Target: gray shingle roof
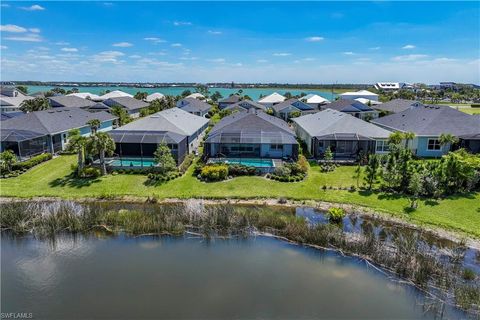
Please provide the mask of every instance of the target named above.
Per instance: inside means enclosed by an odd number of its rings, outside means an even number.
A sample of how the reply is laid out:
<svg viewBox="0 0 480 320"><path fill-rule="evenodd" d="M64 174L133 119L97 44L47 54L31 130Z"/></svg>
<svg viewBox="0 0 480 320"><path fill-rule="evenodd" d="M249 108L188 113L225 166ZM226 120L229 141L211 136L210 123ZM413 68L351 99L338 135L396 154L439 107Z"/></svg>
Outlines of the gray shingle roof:
<svg viewBox="0 0 480 320"><path fill-rule="evenodd" d="M261 111L259 111L251 108L249 112L242 112L231 115L224 118L213 127L208 136L206 142L211 143L270 143L297 144L295 137L295 133L291 130L287 123L280 119L269 115Z"/></svg>
<svg viewBox="0 0 480 320"><path fill-rule="evenodd" d="M421 102L414 100L397 99L393 99L393 100L377 105L374 106L374 109L385 111L393 113L398 113L414 107L422 106L423 105Z"/></svg>
<svg viewBox="0 0 480 320"><path fill-rule="evenodd" d="M109 132L109 135L113 138L115 142L120 143L146 143L150 144L171 143L178 143L184 140L186 136L181 134L170 132L148 131L134 131L117 129Z"/></svg>
<svg viewBox="0 0 480 320"><path fill-rule="evenodd" d="M117 105L121 106L130 111L137 111L148 106L149 106L149 104L143 101L136 99L132 97L124 96L126 97L118 97L110 98L102 102L110 107Z"/></svg>
<svg viewBox="0 0 480 320"><path fill-rule="evenodd" d="M54 107L80 108L87 108L92 106L96 103L93 101L75 96L54 96L49 98L51 106Z"/></svg>
<svg viewBox="0 0 480 320"><path fill-rule="evenodd" d="M391 132L365 121L355 117L349 114L330 109L325 110L314 114L307 115L292 119L298 126L302 128L312 137L316 137L324 139L333 138L337 140L347 139L347 137L357 139L358 137L375 138L388 138Z"/></svg>
<svg viewBox="0 0 480 320"><path fill-rule="evenodd" d="M374 111L372 108L360 102L355 100L345 99L341 99L334 101L324 106L326 108L327 108L342 112L365 112Z"/></svg>
<svg viewBox="0 0 480 320"><path fill-rule="evenodd" d="M232 103L232 104L240 101L240 97L236 94L235 94L230 95L230 96L223 99L218 102L221 103Z"/></svg>
<svg viewBox="0 0 480 320"><path fill-rule="evenodd" d="M178 108L171 108L137 120L129 123L119 128L112 131L112 132L121 131L139 131L162 132L171 132L185 136L189 136L193 134L208 123L210 121L204 117L196 116Z"/></svg>
<svg viewBox="0 0 480 320"><path fill-rule="evenodd" d="M231 109L242 108L246 110L252 108L254 108L260 110L266 111L266 107L254 101L248 100L243 100L236 103L232 104L225 108L226 110Z"/></svg>
<svg viewBox="0 0 480 320"><path fill-rule="evenodd" d="M11 141L4 138L10 136L14 133L23 132L23 136L29 133L30 137L37 137L54 134L71 130L71 129L84 127L89 120L97 119L103 122L116 119L117 118L106 112L91 113L87 111L77 108L62 108L58 109L53 109L42 111L31 112L14 118L3 121L1 127L1 131L2 141Z"/></svg>
<svg viewBox="0 0 480 320"><path fill-rule="evenodd" d="M456 110L447 106L423 106L412 109L408 109L402 112L394 114L373 120L372 122L393 130L408 132L413 132L417 135L422 136L438 136L443 133L449 133L458 136L480 133L480 122L477 117Z"/></svg>
<svg viewBox="0 0 480 320"><path fill-rule="evenodd" d="M177 103L177 107L178 107L185 111L190 112L205 112L209 111L212 107L211 105L201 100L193 98L186 98L181 100Z"/></svg>
<svg viewBox="0 0 480 320"><path fill-rule="evenodd" d="M301 111L310 111L316 109L306 103L294 98L292 98L272 106L272 107L276 112L280 112L284 109L291 107L294 107Z"/></svg>

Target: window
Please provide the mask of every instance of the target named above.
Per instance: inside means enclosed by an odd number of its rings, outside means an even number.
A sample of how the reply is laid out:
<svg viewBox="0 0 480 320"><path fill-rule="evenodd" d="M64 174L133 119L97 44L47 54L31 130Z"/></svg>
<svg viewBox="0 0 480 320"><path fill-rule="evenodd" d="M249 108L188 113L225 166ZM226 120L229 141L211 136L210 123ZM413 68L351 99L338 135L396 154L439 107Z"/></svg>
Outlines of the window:
<svg viewBox="0 0 480 320"><path fill-rule="evenodd" d="M376 152L388 152L389 150L389 146L387 141L385 140L377 140L376 143Z"/></svg>
<svg viewBox="0 0 480 320"><path fill-rule="evenodd" d="M283 150L283 145L281 144L271 144L270 146L270 150L274 150L281 151Z"/></svg>
<svg viewBox="0 0 480 320"><path fill-rule="evenodd" d="M427 150L432 151L436 151L441 150L441 145L438 139L428 139Z"/></svg>

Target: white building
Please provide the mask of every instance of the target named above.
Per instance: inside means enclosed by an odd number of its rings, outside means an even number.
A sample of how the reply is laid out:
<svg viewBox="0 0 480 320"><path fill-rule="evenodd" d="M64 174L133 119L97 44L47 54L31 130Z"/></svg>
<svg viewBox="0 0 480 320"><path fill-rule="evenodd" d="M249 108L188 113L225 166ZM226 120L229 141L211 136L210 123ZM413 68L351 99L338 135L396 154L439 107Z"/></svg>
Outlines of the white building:
<svg viewBox="0 0 480 320"><path fill-rule="evenodd" d="M157 93L153 93L147 96L145 100L147 102L151 102L155 100L161 100L165 98L165 95L161 93L155 92Z"/></svg>
<svg viewBox="0 0 480 320"><path fill-rule="evenodd" d="M301 98L300 99L300 100L308 104L312 104L321 105L326 104L331 102L327 99L319 95L315 94L309 94Z"/></svg>
<svg viewBox="0 0 480 320"><path fill-rule="evenodd" d="M67 94L67 96L75 96L80 98L87 99L94 101L100 101L102 100L99 95L93 94L89 92L77 92L79 93L75 93Z"/></svg>
<svg viewBox="0 0 480 320"><path fill-rule="evenodd" d="M119 90L114 90L99 97L102 101L105 100L113 98L126 97L132 97L133 99L133 95L127 93Z"/></svg>
<svg viewBox="0 0 480 320"><path fill-rule="evenodd" d="M339 95L340 99L345 100L354 100L360 98L362 98L374 101L378 101L378 94L373 93L367 90L358 90L360 91L352 92L346 92L342 94Z"/></svg>
<svg viewBox="0 0 480 320"><path fill-rule="evenodd" d="M21 112L20 107L23 101L35 98L24 94L17 89L13 87L3 87L3 85L0 89L0 112Z"/></svg>
<svg viewBox="0 0 480 320"><path fill-rule="evenodd" d="M258 102L266 107L271 107L276 104L280 103L286 100L286 97L276 92L273 93L259 100Z"/></svg>

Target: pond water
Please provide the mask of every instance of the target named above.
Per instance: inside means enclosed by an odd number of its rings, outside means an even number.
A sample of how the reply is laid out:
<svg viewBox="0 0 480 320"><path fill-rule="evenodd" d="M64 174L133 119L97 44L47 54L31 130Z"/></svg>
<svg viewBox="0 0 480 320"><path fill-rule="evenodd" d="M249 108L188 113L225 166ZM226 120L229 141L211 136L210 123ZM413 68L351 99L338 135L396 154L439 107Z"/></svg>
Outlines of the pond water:
<svg viewBox="0 0 480 320"><path fill-rule="evenodd" d="M101 235L81 236L61 235L52 240L39 240L32 237L12 237L3 232L1 246L1 312L32 312L34 318L62 319L81 318L139 319L144 318L182 318L225 319L279 318L298 319L313 318L424 319L434 318L434 313L424 311L425 298L420 292L409 286L399 284L357 259L294 245L267 237L253 237L208 241L202 238L188 237L136 237L122 235L107 237ZM444 314L446 318L466 317L463 313L447 308Z"/></svg>

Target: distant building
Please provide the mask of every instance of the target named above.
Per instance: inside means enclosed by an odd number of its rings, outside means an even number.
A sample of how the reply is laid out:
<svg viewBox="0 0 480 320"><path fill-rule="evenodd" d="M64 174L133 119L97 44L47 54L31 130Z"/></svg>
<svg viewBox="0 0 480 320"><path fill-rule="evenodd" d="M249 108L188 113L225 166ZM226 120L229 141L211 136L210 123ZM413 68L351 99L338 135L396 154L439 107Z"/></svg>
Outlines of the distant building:
<svg viewBox="0 0 480 320"><path fill-rule="evenodd" d="M201 100L206 100L206 97L200 93L193 93L189 95L184 98L191 98Z"/></svg>
<svg viewBox="0 0 480 320"><path fill-rule="evenodd" d="M0 86L0 112L10 113L11 112L21 112L20 108L23 101L33 99L35 98L24 94L20 91L14 87L4 86Z"/></svg>
<svg viewBox="0 0 480 320"><path fill-rule="evenodd" d="M376 118L379 116L379 112L375 110L371 107L356 100L351 100L337 100L331 103L324 106L326 108L349 114L357 118L364 120L368 120Z"/></svg>
<svg viewBox="0 0 480 320"><path fill-rule="evenodd" d="M319 109L297 99L292 98L277 104L273 105L271 108L276 116L284 120L289 120L293 114L298 113L296 114L303 115L320 111Z"/></svg>
<svg viewBox="0 0 480 320"><path fill-rule="evenodd" d="M113 98L125 97L129 97L133 98L133 95L127 93L119 90L114 90L99 97L100 100L102 101Z"/></svg>
<svg viewBox="0 0 480 320"><path fill-rule="evenodd" d="M315 108L319 108L331 102L319 95L315 94L309 94L305 96L300 98L299 100L300 100Z"/></svg>
<svg viewBox="0 0 480 320"><path fill-rule="evenodd" d="M340 99L345 100L353 100L359 98L363 98L375 101L378 101L378 94L376 94L366 90L358 90L360 91L352 92L346 92L339 95Z"/></svg>
<svg viewBox="0 0 480 320"><path fill-rule="evenodd" d="M161 93L155 92L157 93L153 93L147 96L145 100L147 102L151 102L155 100L161 100L165 98L165 95Z"/></svg>
<svg viewBox="0 0 480 320"><path fill-rule="evenodd" d="M286 97L276 92L273 93L265 97L261 98L258 102L268 108L272 107L274 105L282 102L286 100Z"/></svg>
<svg viewBox="0 0 480 320"><path fill-rule="evenodd" d="M402 112L406 110L422 106L424 105L420 102L415 100L397 99L393 99L393 100L383 103L376 105L374 105L371 107L379 111L382 111L387 114L396 113Z"/></svg>
<svg viewBox="0 0 480 320"><path fill-rule="evenodd" d="M218 102L218 105L220 109L223 109L227 107L240 101L241 101L241 97L240 96L236 94L233 94L228 97L223 99Z"/></svg>
<svg viewBox="0 0 480 320"><path fill-rule="evenodd" d="M86 99L93 101L102 101L102 100L99 95L93 94L89 92L79 92L75 93L68 94L65 96L73 96L81 98Z"/></svg>
<svg viewBox="0 0 480 320"><path fill-rule="evenodd" d="M267 111L266 107L254 101L250 100L242 100L236 103L232 104L231 104L224 108L224 110L249 111L248 110L253 108L259 110L266 112Z"/></svg>
<svg viewBox="0 0 480 320"><path fill-rule="evenodd" d="M76 96L72 96L68 95L66 96L58 96L48 97L49 101L52 108L78 108L87 109L92 106L95 105L95 102L87 99Z"/></svg>
<svg viewBox="0 0 480 320"><path fill-rule="evenodd" d="M186 98L177 102L177 107L183 110L192 114L200 116L204 116L212 109L212 105L211 105L204 101L194 98Z"/></svg>
<svg viewBox="0 0 480 320"><path fill-rule="evenodd" d="M125 109L132 118L138 118L140 115L140 110L149 106L149 104L143 101L128 96L124 96L122 97L110 98L108 99L103 101L103 105L104 104L111 108L115 106L119 106Z"/></svg>
<svg viewBox="0 0 480 320"><path fill-rule="evenodd" d="M397 91L401 89L405 86L405 83L395 82L378 82L374 85L375 89L383 91Z"/></svg>

